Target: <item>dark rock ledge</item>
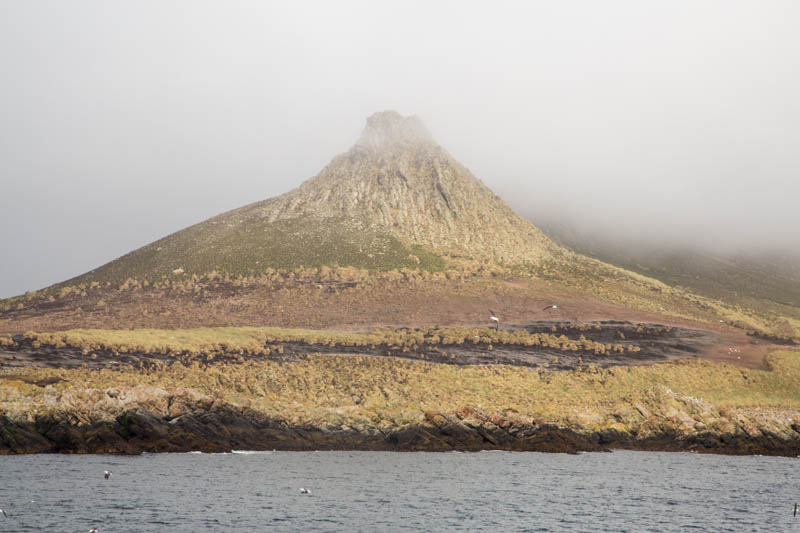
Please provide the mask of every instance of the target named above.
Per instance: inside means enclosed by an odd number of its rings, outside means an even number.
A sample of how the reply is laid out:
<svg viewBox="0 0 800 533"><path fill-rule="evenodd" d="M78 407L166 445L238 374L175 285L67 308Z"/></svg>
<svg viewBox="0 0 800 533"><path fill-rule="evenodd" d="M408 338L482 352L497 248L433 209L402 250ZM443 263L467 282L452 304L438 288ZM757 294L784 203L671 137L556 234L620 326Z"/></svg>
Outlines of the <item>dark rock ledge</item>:
<svg viewBox="0 0 800 533"><path fill-rule="evenodd" d="M720 413L700 400L680 398L665 391L671 403L657 413L638 403L635 409L622 408L612 419L603 419L594 428L576 420L563 425L544 423L527 418L512 410L489 414L473 408L463 408L454 413L428 411L420 423L394 427L336 425L325 422L303 425L293 424L246 407L237 406L184 389L171 393L156 388L141 386L115 389L66 392L43 414L32 412L0 412L0 454L49 453L95 453L136 454L144 452L223 452L237 449L260 450L333 450L458 451L499 450L557 452L571 453L623 449L659 451L689 451L725 454L800 455L800 413L783 411ZM695 408L694 419L691 411L676 409L682 403Z"/></svg>

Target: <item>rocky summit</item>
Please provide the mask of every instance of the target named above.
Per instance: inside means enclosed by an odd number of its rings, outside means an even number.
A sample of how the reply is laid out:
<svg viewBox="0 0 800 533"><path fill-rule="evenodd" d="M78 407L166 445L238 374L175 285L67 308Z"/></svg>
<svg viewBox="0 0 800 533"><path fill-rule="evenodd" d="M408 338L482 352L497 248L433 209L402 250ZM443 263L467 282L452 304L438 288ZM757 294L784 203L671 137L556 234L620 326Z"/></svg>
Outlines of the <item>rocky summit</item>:
<svg viewBox="0 0 800 533"><path fill-rule="evenodd" d="M533 262L547 255L555 246L536 228L520 217L486 186L438 145L417 117L403 117L392 110L371 115L359 140L349 152L337 157L319 174L288 194L230 213L227 219L261 217L271 221L312 216L330 218L348 217L355 224L387 232L405 242L423 245L433 251L510 263Z"/></svg>
<svg viewBox="0 0 800 533"><path fill-rule="evenodd" d="M537 263L560 248L522 218L437 143L417 116L404 117L391 110L370 115L359 139L349 151L334 158L319 174L288 193L236 209L190 227L133 252L71 282L120 281L129 278L157 278L179 270L188 274L213 271L236 273L258 272L267 267L288 268L329 265L354 266L371 270L385 270L404 267L431 269L442 268L442 256L460 256L508 264Z"/></svg>

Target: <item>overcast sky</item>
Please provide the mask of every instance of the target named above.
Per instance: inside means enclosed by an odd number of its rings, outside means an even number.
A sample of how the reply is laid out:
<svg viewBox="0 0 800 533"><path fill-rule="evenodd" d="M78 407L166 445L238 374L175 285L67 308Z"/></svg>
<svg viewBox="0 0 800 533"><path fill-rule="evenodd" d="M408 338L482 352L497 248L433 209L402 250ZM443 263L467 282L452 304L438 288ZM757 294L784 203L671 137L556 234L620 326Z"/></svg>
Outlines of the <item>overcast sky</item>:
<svg viewBox="0 0 800 533"><path fill-rule="evenodd" d="M520 213L535 220L551 218L625 238L647 236L657 242L689 241L708 246L763 246L797 250L800 238L800 2L482 2L318 2L148 2L0 1L0 297L12 296L75 276L161 237L226 210L285 192L317 173L333 157L354 144L369 113L387 109L420 116L439 142Z"/></svg>

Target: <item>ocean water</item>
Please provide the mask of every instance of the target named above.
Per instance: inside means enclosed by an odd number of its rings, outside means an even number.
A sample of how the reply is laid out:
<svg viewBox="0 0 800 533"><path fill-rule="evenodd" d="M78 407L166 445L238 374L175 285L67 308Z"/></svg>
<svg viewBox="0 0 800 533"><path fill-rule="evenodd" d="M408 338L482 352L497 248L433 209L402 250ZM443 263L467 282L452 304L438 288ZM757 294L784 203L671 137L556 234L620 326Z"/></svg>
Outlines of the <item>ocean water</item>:
<svg viewBox="0 0 800 533"><path fill-rule="evenodd" d="M147 454L140 456L40 455L0 457L0 507L9 512L9 518L0 517L0 531L85 532L94 527L104 532L295 531L657 531L800 531L800 516L793 517L793 504L800 499L800 464L796 458L736 457L692 454L618 451L575 455L507 452L448 453L342 452L242 452L227 454ZM106 468L114 473L108 481L103 478ZM300 494L300 487L311 489L312 494Z"/></svg>

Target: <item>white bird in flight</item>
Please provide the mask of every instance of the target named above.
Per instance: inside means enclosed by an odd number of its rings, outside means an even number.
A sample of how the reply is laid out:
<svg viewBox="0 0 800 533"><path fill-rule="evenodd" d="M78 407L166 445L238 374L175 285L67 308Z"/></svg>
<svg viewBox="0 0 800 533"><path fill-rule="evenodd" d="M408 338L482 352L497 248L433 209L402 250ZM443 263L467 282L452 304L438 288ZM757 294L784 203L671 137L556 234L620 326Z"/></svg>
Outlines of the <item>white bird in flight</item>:
<svg viewBox="0 0 800 533"><path fill-rule="evenodd" d="M495 325L496 330L499 330L499 319L491 309L490 312L490 319Z"/></svg>
<svg viewBox="0 0 800 533"><path fill-rule="evenodd" d="M9 518L7 517L9 516L5 510L1 509L0 508L0 512L5 518Z"/></svg>
<svg viewBox="0 0 800 533"><path fill-rule="evenodd" d="M310 494L312 493L310 489L300 487L302 488L299 489L301 494Z"/></svg>
<svg viewBox="0 0 800 533"><path fill-rule="evenodd" d="M544 311L545 311L549 309L558 309L558 306L554 304L549 306L548 306L541 310Z"/></svg>
<svg viewBox="0 0 800 533"><path fill-rule="evenodd" d="M104 470L104 477L106 480L109 479L112 474L112 472L108 470Z"/></svg>

